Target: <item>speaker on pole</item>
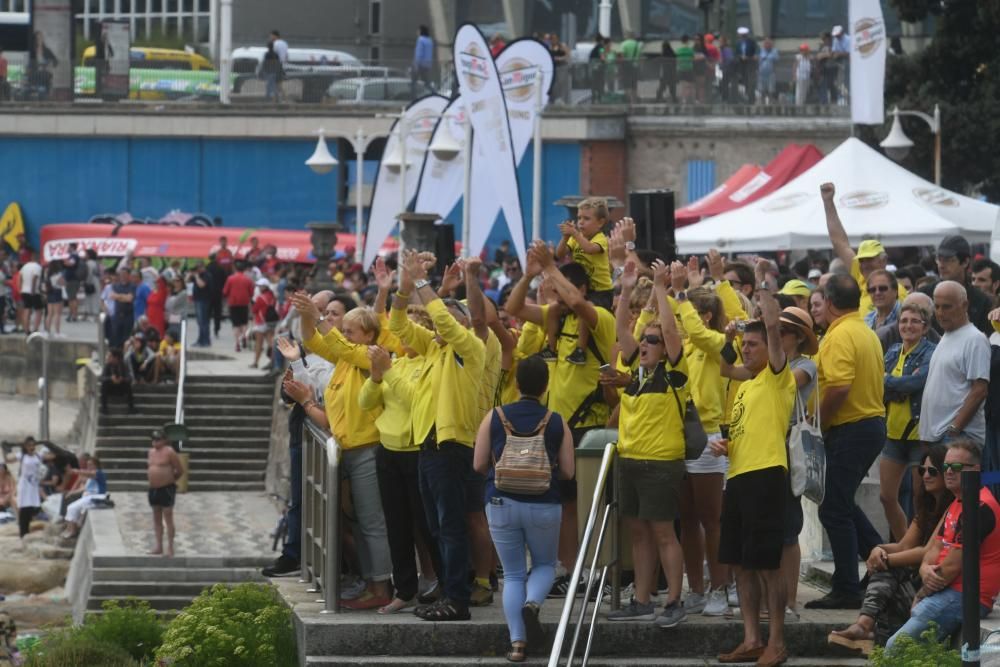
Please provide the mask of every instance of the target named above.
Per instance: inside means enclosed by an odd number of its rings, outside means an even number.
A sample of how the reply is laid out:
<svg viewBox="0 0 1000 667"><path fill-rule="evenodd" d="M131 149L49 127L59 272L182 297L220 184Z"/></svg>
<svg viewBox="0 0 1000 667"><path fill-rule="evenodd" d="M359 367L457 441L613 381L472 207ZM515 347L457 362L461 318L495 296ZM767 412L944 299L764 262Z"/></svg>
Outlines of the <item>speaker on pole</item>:
<svg viewBox="0 0 1000 667"><path fill-rule="evenodd" d="M454 225L445 223L435 225L436 232L435 239L435 254L437 261L436 270L442 276L447 266L454 263L456 258L455 249Z"/></svg>
<svg viewBox="0 0 1000 667"><path fill-rule="evenodd" d="M629 215L636 223L636 248L642 250L650 250L656 252L669 262L676 258L674 203L674 191L667 189L633 191L629 193Z"/></svg>

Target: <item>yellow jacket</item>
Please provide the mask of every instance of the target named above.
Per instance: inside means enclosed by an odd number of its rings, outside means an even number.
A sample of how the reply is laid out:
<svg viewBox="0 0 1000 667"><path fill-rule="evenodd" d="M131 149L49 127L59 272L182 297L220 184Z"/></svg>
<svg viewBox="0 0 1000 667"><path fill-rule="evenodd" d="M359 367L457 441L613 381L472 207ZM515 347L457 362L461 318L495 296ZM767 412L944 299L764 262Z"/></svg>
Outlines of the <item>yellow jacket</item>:
<svg viewBox="0 0 1000 667"><path fill-rule="evenodd" d="M411 409L415 389L422 373L424 361L421 357L400 356L395 359L392 366L384 375L381 383L375 383L370 377L365 380L358 398L360 408L365 411L382 410L374 422L379 432L382 445L392 451L418 451L419 447L413 442L411 423Z"/></svg>
<svg viewBox="0 0 1000 667"><path fill-rule="evenodd" d="M723 416L723 408L725 401L725 388L720 367L721 351L726 339L724 334L706 327L697 311L689 301L683 301L678 307L687 339L685 344L684 355L687 360L690 377L689 387L703 426L707 433L717 433Z"/></svg>
<svg viewBox="0 0 1000 667"><path fill-rule="evenodd" d="M446 343L439 346L434 333L412 322L407 316L405 310L393 307L389 320L390 330L409 347L424 357L423 371L417 384L411 411L413 442L423 443L434 427L437 442L454 441L472 447L480 422L480 383L483 378L485 362L485 345L474 333L457 322L440 299L436 299L425 306L435 325L437 333Z"/></svg>
<svg viewBox="0 0 1000 667"><path fill-rule="evenodd" d="M306 349L335 364L335 369L324 392L325 409L330 425L330 430L342 448L349 449L378 442L380 434L374 422L381 412L381 408L370 410L362 410L356 401L370 369L370 361L367 355L367 346L350 343L339 330L333 328L323 336L316 330L312 337L303 342ZM398 339L388 331L383 330L378 340L379 345L392 349L399 349Z"/></svg>

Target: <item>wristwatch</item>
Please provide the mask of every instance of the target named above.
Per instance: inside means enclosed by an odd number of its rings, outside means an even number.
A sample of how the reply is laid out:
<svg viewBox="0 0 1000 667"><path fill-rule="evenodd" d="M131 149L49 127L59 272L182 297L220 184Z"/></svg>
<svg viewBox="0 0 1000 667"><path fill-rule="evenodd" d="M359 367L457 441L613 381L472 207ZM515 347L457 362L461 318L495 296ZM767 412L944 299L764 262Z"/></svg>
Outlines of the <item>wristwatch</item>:
<svg viewBox="0 0 1000 667"><path fill-rule="evenodd" d="M635 243L632 241L626 241L625 243L625 247L627 251L634 251L636 247Z"/></svg>
<svg viewBox="0 0 1000 667"><path fill-rule="evenodd" d="M426 279L419 279L414 282L414 287L418 290L429 285L430 281Z"/></svg>
<svg viewBox="0 0 1000 667"><path fill-rule="evenodd" d="M678 292L677 292L675 296L675 299L680 302L688 301L687 300L687 296L686 291L682 290Z"/></svg>
<svg viewBox="0 0 1000 667"><path fill-rule="evenodd" d="M770 286L769 284L766 280L762 280L758 286L758 290L770 291Z"/></svg>

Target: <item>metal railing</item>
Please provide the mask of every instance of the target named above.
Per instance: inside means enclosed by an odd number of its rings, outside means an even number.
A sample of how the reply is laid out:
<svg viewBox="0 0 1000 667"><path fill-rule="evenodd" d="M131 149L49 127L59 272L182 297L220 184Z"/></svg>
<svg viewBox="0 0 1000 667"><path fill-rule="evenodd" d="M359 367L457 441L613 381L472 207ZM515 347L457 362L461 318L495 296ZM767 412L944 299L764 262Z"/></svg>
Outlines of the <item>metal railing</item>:
<svg viewBox="0 0 1000 667"><path fill-rule="evenodd" d="M103 369L105 363L107 352L107 341L106 337L107 317L107 313L101 312L97 318L97 361L100 368Z"/></svg>
<svg viewBox="0 0 1000 667"><path fill-rule="evenodd" d="M48 381L49 373L49 355L50 333L37 331L30 334L27 339L27 344L29 348L34 340L40 340L42 349L41 370L38 380L39 438L45 441L49 440L49 385Z"/></svg>
<svg viewBox="0 0 1000 667"><path fill-rule="evenodd" d="M340 511L339 507L340 487L340 446L334 438L307 418L303 431L301 513L302 511L301 552L302 583L311 583L308 593L321 593L323 597L317 601L323 604L322 614L339 613L340 555Z"/></svg>
<svg viewBox="0 0 1000 667"><path fill-rule="evenodd" d="M602 550L608 529L617 531L617 518L618 505L615 490L609 491L607 483L618 450L614 443L608 443L605 447L596 481L591 507L570 581L574 585L579 581L594 535L598 514L603 503L603 511L600 527L594 547L586 586L565 665L573 665L599 565L602 559ZM589 659L604 589L610 571L612 589L611 593L612 609L617 608L619 601L620 567L619 540L616 535L611 541L612 552L610 558L600 568L600 576L592 613L590 617L581 667L585 667ZM548 667L558 667L576 599L572 592L566 596L548 662ZM619 484L614 484L612 488L617 489Z"/></svg>
<svg viewBox="0 0 1000 667"><path fill-rule="evenodd" d="M179 338L180 346L180 357L178 366L177 383L177 393L175 407L174 423L183 433L184 419L184 406L187 357L187 321L185 317L180 323L180 334ZM183 450L184 441L181 439L177 441L177 447L179 451Z"/></svg>

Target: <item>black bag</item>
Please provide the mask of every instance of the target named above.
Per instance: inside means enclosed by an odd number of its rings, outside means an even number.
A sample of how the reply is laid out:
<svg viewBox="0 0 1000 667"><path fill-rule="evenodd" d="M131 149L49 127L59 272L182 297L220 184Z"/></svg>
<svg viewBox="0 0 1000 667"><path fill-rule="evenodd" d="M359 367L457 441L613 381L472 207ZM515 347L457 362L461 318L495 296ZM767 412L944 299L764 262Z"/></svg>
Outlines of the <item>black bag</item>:
<svg viewBox="0 0 1000 667"><path fill-rule="evenodd" d="M679 412L683 422L685 441L685 460L696 460L701 457L707 445L707 435L701 422L699 414L693 400L689 399L685 409L682 405L678 393L674 387L670 385L676 401Z"/></svg>
<svg viewBox="0 0 1000 667"><path fill-rule="evenodd" d="M281 319L274 305L270 304L264 314L264 319L266 323L277 323Z"/></svg>

